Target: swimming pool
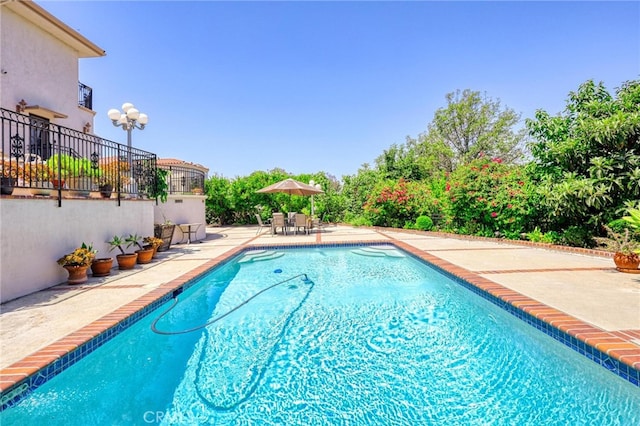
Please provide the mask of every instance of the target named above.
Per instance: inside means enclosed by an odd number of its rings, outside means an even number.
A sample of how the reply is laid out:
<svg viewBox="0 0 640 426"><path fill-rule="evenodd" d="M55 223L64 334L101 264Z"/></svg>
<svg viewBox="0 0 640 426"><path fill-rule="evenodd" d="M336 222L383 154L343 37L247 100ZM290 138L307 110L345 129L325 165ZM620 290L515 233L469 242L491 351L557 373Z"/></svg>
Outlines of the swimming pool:
<svg viewBox="0 0 640 426"><path fill-rule="evenodd" d="M207 323L239 305L263 289L275 285L218 322L188 334L162 335L151 332L149 327L172 302L143 319L35 391L18 405L1 413L2 424L147 424L154 423L177 424L478 424L638 424L640 400L639 389L476 295L422 262L390 246L325 248L248 252L208 274L179 296L180 302L155 324L160 331L177 332Z"/></svg>

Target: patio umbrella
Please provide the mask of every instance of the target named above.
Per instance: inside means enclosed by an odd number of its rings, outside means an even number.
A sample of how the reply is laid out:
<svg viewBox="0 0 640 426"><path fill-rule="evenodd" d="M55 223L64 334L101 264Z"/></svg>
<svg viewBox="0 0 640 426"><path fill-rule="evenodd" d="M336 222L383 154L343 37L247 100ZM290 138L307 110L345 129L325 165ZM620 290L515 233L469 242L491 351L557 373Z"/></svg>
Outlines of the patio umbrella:
<svg viewBox="0 0 640 426"><path fill-rule="evenodd" d="M324 193L323 190L307 184L289 178L268 186L257 191L259 193L285 193L291 195L307 196L317 194Z"/></svg>

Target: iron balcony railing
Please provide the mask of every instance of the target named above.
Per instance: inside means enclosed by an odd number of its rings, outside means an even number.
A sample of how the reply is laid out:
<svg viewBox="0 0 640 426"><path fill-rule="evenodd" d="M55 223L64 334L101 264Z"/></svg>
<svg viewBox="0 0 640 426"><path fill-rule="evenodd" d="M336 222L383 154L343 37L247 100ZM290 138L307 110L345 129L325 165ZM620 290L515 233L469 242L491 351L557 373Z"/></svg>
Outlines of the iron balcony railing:
<svg viewBox="0 0 640 426"><path fill-rule="evenodd" d="M169 172L167 177L168 193L171 194L202 194L204 189L204 184L206 177L204 172L190 168L181 166L168 166L162 165L158 167Z"/></svg>
<svg viewBox="0 0 640 426"><path fill-rule="evenodd" d="M3 194L31 196L50 196L57 197L59 206L63 198L86 197L90 196L117 199L126 198L155 198L157 194L157 158L155 154L134 148L129 152L127 146L51 123L41 118L28 116L4 109L0 109L1 117L0 174Z"/></svg>
<svg viewBox="0 0 640 426"><path fill-rule="evenodd" d="M92 100L93 92L92 88L83 84L83 83L78 82L79 87L78 100L78 105L86 108L92 110Z"/></svg>

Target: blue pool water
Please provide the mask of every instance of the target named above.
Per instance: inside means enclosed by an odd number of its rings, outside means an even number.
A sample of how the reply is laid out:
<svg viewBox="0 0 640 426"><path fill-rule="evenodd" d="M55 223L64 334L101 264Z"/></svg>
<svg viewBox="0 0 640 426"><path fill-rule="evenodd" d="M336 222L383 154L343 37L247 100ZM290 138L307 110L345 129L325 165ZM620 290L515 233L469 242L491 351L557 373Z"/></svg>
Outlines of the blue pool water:
<svg viewBox="0 0 640 426"><path fill-rule="evenodd" d="M636 387L476 295L425 264L387 245L376 248L321 248L249 252L215 270L180 295L178 303L169 302L33 392L17 406L0 413L1 425L171 424L262 425L449 425L523 424L566 425L640 425L640 391ZM151 332L151 325L165 310L170 309L155 325L160 331L175 332L195 328L191 333L165 335ZM203 328L198 328L240 305L239 309ZM251 299L254 295L270 286L275 286Z"/></svg>

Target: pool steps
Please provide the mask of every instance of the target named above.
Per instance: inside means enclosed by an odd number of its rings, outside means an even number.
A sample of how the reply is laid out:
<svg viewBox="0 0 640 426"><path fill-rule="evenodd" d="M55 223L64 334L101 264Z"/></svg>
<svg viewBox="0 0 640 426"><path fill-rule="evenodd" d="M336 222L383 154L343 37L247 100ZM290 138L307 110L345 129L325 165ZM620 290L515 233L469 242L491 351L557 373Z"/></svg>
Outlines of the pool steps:
<svg viewBox="0 0 640 426"><path fill-rule="evenodd" d="M387 257L402 258L406 256L393 247L385 246L372 246L370 247L364 247L351 250L352 253L357 254L362 256L375 257Z"/></svg>
<svg viewBox="0 0 640 426"><path fill-rule="evenodd" d="M238 263L246 263L258 261L275 259L280 257L286 254L282 251L262 250L255 250L246 253L243 258L238 261Z"/></svg>

